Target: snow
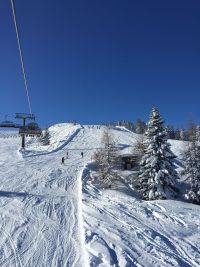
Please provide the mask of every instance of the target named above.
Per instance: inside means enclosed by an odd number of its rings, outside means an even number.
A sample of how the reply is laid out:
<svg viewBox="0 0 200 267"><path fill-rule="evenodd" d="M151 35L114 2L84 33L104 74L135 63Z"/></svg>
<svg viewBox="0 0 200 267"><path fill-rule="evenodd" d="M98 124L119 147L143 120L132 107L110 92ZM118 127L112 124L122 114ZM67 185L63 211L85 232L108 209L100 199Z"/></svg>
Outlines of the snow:
<svg viewBox="0 0 200 267"><path fill-rule="evenodd" d="M95 264L90 266L172 266L199 266L200 259L198 235L194 229L200 229L199 215L200 207L176 201L164 201L142 202L123 193L117 193L113 190L104 191L102 195L92 192L92 197L88 198L93 188L88 188L87 195L85 196L84 207L87 246L89 252L90 258ZM105 253L100 246L104 245ZM101 254L100 260L96 255Z"/></svg>
<svg viewBox="0 0 200 267"><path fill-rule="evenodd" d="M49 127L52 137L50 146L39 146L36 141L32 142L29 139L28 152L21 155L19 151L21 140L16 133L0 132L0 165L1 169L0 176L0 266L46 266L58 267L116 266L124 267L135 266L179 266L183 267L200 266L200 249L198 233L200 229L200 207L185 202L168 200L145 202L138 199L136 193L122 181L110 190L100 190L91 182L90 177L93 172L92 157L97 148L101 148L101 138L104 127L91 126L85 125L60 124ZM135 142L141 137L121 127L111 129L117 141L122 154L131 153ZM172 151L179 156L184 142L176 141L170 141L172 145ZM61 159L68 152L70 157L65 160L65 164L61 166ZM130 171L121 171L120 175L128 176L132 175ZM83 160L80 152L84 153Z"/></svg>
<svg viewBox="0 0 200 267"><path fill-rule="evenodd" d="M51 137L50 140L50 144L48 145L42 145L38 142L37 138L28 138L28 143L26 151L26 155L31 154L40 154L54 152L67 145L71 140L79 131L81 129L81 125L77 124L76 125L68 123L60 123L62 124L57 124L49 128L49 132Z"/></svg>

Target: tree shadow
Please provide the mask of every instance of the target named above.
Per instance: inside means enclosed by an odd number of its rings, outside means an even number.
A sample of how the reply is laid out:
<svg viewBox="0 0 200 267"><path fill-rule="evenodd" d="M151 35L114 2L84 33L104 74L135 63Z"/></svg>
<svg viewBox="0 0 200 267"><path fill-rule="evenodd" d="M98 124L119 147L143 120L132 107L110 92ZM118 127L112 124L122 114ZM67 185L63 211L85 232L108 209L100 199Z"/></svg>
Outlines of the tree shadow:
<svg viewBox="0 0 200 267"><path fill-rule="evenodd" d="M131 188L129 184L123 179L121 178L123 177L118 176L116 180L114 182L112 187L111 185L111 189L114 189L129 196L133 197L137 199L139 199L139 196L137 192Z"/></svg>
<svg viewBox="0 0 200 267"><path fill-rule="evenodd" d="M128 148L133 147L133 145L125 144L120 144L118 145L119 149L121 149L122 150Z"/></svg>
<svg viewBox="0 0 200 267"><path fill-rule="evenodd" d="M184 168L183 167L185 166L183 164L180 160L174 159L174 164L178 167Z"/></svg>
<svg viewBox="0 0 200 267"><path fill-rule="evenodd" d="M29 194L25 192L16 192L4 191L0 191L0 197L5 197L9 198L16 197L27 197Z"/></svg>

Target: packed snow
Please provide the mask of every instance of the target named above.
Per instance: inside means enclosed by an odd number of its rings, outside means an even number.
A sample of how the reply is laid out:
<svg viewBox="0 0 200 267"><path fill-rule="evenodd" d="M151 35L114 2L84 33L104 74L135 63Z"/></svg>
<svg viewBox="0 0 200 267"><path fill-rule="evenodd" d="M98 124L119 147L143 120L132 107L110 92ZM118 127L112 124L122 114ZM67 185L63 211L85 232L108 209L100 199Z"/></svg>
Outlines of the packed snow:
<svg viewBox="0 0 200 267"><path fill-rule="evenodd" d="M132 177L132 171L119 171L121 180L117 181L110 190L101 190L95 186L91 179L95 171L93 161L93 155L96 150L101 147L101 139L104 126L65 124L53 125L50 129L51 135L51 141L49 146L41 146L36 139L28 139L27 151L23 153L20 149L21 140L16 133L0 132L0 165L1 169L0 200L0 266L25 266L36 267L45 266L59 267L63 266L74 267L101 266L129 267L182 266L180 267L200 266L200 246L199 241L200 219L200 207L180 200L173 200L141 201L130 185L126 183L128 177ZM122 154L133 152L135 142L141 137L121 127L111 129ZM184 142L170 140L174 154L180 156L183 149ZM61 164L61 157L65 157L65 164ZM181 163L177 161L178 170L181 169ZM80 153L83 152L83 159Z"/></svg>

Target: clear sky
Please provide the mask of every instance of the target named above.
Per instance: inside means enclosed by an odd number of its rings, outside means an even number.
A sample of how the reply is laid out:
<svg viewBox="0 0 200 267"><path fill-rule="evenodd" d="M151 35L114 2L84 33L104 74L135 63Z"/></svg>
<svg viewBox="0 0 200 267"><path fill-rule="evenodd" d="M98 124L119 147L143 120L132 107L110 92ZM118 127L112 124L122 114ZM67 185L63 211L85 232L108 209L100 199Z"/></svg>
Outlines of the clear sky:
<svg viewBox="0 0 200 267"><path fill-rule="evenodd" d="M200 0L169 0L165 1L155 0L60 0L15 0L17 15L18 19L32 105L33 110L42 126L47 126L54 123L75 120L85 123L100 123L125 119L135 121L138 117L147 121L152 105L156 105L167 122L179 126L185 125L191 116L200 123ZM13 114L17 112L28 112L28 106L21 72L11 8L9 0L0 0L0 114Z"/></svg>

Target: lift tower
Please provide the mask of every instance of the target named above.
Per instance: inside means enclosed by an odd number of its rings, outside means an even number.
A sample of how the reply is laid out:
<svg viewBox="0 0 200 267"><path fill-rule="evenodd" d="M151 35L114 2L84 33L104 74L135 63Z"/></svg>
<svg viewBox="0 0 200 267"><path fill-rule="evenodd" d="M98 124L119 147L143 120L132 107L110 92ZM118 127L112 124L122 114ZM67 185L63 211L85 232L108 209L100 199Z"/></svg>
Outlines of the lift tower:
<svg viewBox="0 0 200 267"><path fill-rule="evenodd" d="M19 134L21 135L22 139L22 147L24 150L25 146L25 137L28 136L40 136L42 132L38 125L35 121L35 116L32 114L20 113L16 113L15 119L22 119L23 124L22 125L19 129ZM26 120L28 119L29 120L33 120L34 122L26 124Z"/></svg>

